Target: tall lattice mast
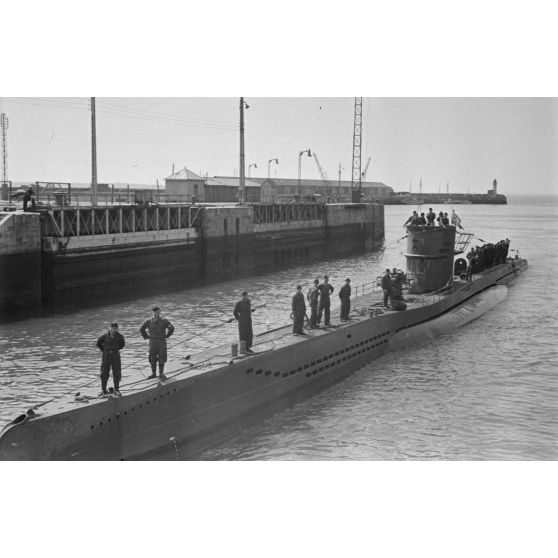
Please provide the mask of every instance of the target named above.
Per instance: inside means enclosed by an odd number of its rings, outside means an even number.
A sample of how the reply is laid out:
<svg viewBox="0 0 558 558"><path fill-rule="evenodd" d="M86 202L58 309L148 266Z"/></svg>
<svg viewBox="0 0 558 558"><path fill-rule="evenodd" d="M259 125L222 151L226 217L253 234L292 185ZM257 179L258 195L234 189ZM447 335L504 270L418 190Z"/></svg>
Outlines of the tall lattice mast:
<svg viewBox="0 0 558 558"><path fill-rule="evenodd" d="M7 139L8 119L5 113L0 114L0 123L2 131L2 183L7 184L8 175L7 170Z"/></svg>
<svg viewBox="0 0 558 558"><path fill-rule="evenodd" d="M91 149L92 163L91 186L91 203L93 207L97 204L97 161L96 138L96 116L95 97L90 97L91 121Z"/></svg>
<svg viewBox="0 0 558 558"><path fill-rule="evenodd" d="M352 177L351 182L352 202L357 203L361 201L361 150L362 128L362 98L355 97L354 114L353 150L352 165Z"/></svg>

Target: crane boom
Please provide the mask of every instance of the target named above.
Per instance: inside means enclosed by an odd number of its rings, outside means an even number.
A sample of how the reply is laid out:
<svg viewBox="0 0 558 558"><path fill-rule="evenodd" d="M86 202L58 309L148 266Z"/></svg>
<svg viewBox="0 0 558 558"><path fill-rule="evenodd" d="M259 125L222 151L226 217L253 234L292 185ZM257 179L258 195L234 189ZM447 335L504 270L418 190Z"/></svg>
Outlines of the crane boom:
<svg viewBox="0 0 558 558"><path fill-rule="evenodd" d="M369 165L371 161L371 157L368 157L368 159L366 165L362 174L363 183L364 182L366 181L366 177L367 171L369 167Z"/></svg>
<svg viewBox="0 0 558 558"><path fill-rule="evenodd" d="M328 186L328 179L326 171L324 169L320 163L317 155L315 151L314 150L313 155L313 156L315 160L321 177L323 182L324 186Z"/></svg>

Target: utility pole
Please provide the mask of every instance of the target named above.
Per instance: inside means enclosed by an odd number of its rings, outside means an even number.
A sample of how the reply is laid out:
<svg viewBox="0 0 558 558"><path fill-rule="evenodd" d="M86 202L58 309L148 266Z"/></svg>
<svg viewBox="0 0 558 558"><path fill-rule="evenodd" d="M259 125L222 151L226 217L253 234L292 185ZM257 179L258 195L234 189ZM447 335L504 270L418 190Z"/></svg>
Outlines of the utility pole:
<svg viewBox="0 0 558 558"><path fill-rule="evenodd" d="M7 170L7 130L9 126L8 118L4 112L0 116L0 123L2 131L2 185L7 186L8 175Z"/></svg>
<svg viewBox="0 0 558 558"><path fill-rule="evenodd" d="M268 176L266 177L270 178L270 166L272 162L274 162L278 165L279 163L278 158L276 158L268 160Z"/></svg>
<svg viewBox="0 0 558 558"><path fill-rule="evenodd" d="M360 203L361 197L361 150L362 128L362 98L355 97L354 114L353 150L352 167L352 176L351 183L352 203Z"/></svg>
<svg viewBox="0 0 558 558"><path fill-rule="evenodd" d="M300 151L298 157L298 182L297 186L298 196L298 202L302 204L302 196L301 173L301 158L303 154L307 154L308 158L309 157L313 156L312 155L310 147L309 149Z"/></svg>
<svg viewBox="0 0 558 558"><path fill-rule="evenodd" d="M341 200L341 179L342 167L341 162L339 162L338 175L338 200L336 201L340 202Z"/></svg>
<svg viewBox="0 0 558 558"><path fill-rule="evenodd" d="M239 110L240 108L240 168L239 191L239 202L241 205L245 203L245 164L244 141L244 108L249 108L249 106L244 102L244 98L241 96Z"/></svg>
<svg viewBox="0 0 558 558"><path fill-rule="evenodd" d="M96 126L95 103L95 97L90 97L91 107L91 114L92 152L92 171L91 194L91 203L94 207L97 203L97 167L96 144Z"/></svg>

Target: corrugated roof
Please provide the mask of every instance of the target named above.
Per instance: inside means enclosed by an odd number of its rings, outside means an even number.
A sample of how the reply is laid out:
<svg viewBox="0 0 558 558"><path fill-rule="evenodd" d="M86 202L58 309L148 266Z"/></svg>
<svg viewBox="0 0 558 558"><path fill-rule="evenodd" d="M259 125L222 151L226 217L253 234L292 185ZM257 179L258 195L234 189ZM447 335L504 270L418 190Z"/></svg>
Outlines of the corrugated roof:
<svg viewBox="0 0 558 558"><path fill-rule="evenodd" d="M208 179L207 183L213 185L219 185L239 188L240 177L228 177L216 176ZM259 187L260 183L249 178L245 178L245 186L254 187Z"/></svg>
<svg viewBox="0 0 558 558"><path fill-rule="evenodd" d="M298 179L269 178L269 182L278 186L294 186L298 185ZM310 186L324 186L324 182L319 179L301 179L301 185ZM343 180L339 184L339 180L327 180L327 187L335 187L340 184L343 187L351 187L351 181ZM392 188L380 182L362 182L361 187Z"/></svg>

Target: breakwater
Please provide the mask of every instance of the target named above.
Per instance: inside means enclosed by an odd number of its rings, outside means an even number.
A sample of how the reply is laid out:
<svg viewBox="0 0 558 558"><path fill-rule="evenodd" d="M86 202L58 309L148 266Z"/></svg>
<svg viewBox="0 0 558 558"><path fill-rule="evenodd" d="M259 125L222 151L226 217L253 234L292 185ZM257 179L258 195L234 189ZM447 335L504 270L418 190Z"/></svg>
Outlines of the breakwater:
<svg viewBox="0 0 558 558"><path fill-rule="evenodd" d="M384 205L408 205L447 204L479 204L502 205L507 204L507 199L505 195L499 194L470 194L462 193L449 195L437 193L423 193L419 195L411 194L394 194L390 196L380 198L376 201Z"/></svg>
<svg viewBox="0 0 558 558"><path fill-rule="evenodd" d="M81 208L65 206L35 213L14 212L5 214L0 236L2 263L1 308L23 307L58 301L102 301L116 295L129 298L141 292L155 294L169 288L185 288L203 283L252 275L320 258L339 256L379 247L384 239L384 207L376 204L260 204L243 206L231 205L166 205L129 205ZM18 239L27 239L23 245Z"/></svg>

